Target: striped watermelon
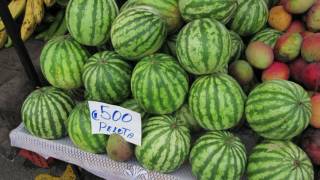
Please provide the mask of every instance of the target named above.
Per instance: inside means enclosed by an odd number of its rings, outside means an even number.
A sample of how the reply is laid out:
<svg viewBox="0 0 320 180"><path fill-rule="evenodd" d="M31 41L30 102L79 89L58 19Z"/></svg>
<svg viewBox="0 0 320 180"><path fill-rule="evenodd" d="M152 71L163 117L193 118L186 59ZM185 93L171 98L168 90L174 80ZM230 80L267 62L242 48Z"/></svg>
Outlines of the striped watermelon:
<svg viewBox="0 0 320 180"><path fill-rule="evenodd" d="M68 119L68 133L70 138L74 144L82 150L93 153L104 153L106 150L107 136L103 134L92 134L91 131L91 124L90 113L89 108L87 102L84 102L77 104L75 108L72 111Z"/></svg>
<svg viewBox="0 0 320 180"><path fill-rule="evenodd" d="M168 31L169 33L173 33L177 31L181 26L182 24L182 20L178 6L178 4L177 0L163 0L159 1L151 0L128 0L121 8L121 12L129 8L134 8L137 6L145 6L153 8L157 11L158 11L160 15L165 21L167 25Z"/></svg>
<svg viewBox="0 0 320 180"><path fill-rule="evenodd" d="M117 16L119 11L117 6L114 0L69 0L66 12L66 22L69 32L79 43L90 46L96 46L104 44L110 37L110 33L111 25L114 20Z"/></svg>
<svg viewBox="0 0 320 180"><path fill-rule="evenodd" d="M311 115L311 100L306 91L299 85L293 82L282 80L274 80L270 81L266 81L255 88L250 94L246 103L246 107L245 111L247 120L252 129L256 131L260 135L266 138L284 140L290 139L299 134L308 126Z"/></svg>
<svg viewBox="0 0 320 180"><path fill-rule="evenodd" d="M242 36L249 36L254 34L258 32L266 25L268 18L268 8L266 4L263 0L238 0L239 5L236 13L232 21L231 22L231 30L235 31L237 33Z"/></svg>
<svg viewBox="0 0 320 180"><path fill-rule="evenodd" d="M228 23L235 13L238 5L236 0L179 0L179 7L181 14L184 19L185 20L189 22L195 20L195 19L206 18L212 18L217 20L224 24Z"/></svg>
<svg viewBox="0 0 320 180"><path fill-rule="evenodd" d="M251 40L251 42L259 41L264 43L274 48L275 45L278 39L282 34L282 32L271 28L267 28L257 33Z"/></svg>
<svg viewBox="0 0 320 180"><path fill-rule="evenodd" d="M274 141L265 141L254 148L251 155L249 157L249 161L247 171L247 175L249 180L259 179L278 180L286 180L284 179L293 180L313 180L314 176L313 167L310 160L305 152L293 143L289 141Z"/></svg>
<svg viewBox="0 0 320 180"><path fill-rule="evenodd" d="M188 78L186 73L179 64L174 58L168 55L164 54L156 54L145 57L141 60L136 66L133 72L131 83L131 87L134 98L136 99L138 103L146 112L154 114L166 114L171 113L177 110L183 103L188 92L189 85L188 84Z"/></svg>
<svg viewBox="0 0 320 180"><path fill-rule="evenodd" d="M234 61L239 60L239 59L244 51L245 49L246 48L244 43L241 37L236 33L232 31L230 31L232 46L232 53L231 53L232 55L230 59L230 61Z"/></svg>
<svg viewBox="0 0 320 180"><path fill-rule="evenodd" d="M215 179L228 180L240 180L246 169L246 164L247 160L245 147L240 140L240 139L229 132L225 131L210 131L198 139L192 149L190 153L190 161L192 168L192 173L200 180L211 180Z"/></svg>
<svg viewBox="0 0 320 180"><path fill-rule="evenodd" d="M119 103L125 100L129 96L131 92L130 87L131 76L132 70L130 66L127 62L123 61L119 55L113 52L109 51L104 51L95 54L87 60L87 62L84 67L82 78L83 78L84 86L88 94L88 99L93 100L100 101L113 104Z"/></svg>
<svg viewBox="0 0 320 180"><path fill-rule="evenodd" d="M26 129L33 135L41 138L48 139L57 139L62 137L67 134L67 119L75 103L67 93L57 88L53 87L44 87L34 91L27 97L22 106L21 112L22 120Z"/></svg>
<svg viewBox="0 0 320 180"><path fill-rule="evenodd" d="M202 129L195 119L188 105L189 104L184 104L181 108L174 113L175 118L179 121L180 121L185 124L185 126L189 128L191 132L196 132Z"/></svg>
<svg viewBox="0 0 320 180"><path fill-rule="evenodd" d="M121 104L120 105L121 107L132 110L133 111L140 113L142 121L145 117L147 117L148 116L146 112L141 108L135 99L129 99L127 100Z"/></svg>
<svg viewBox="0 0 320 180"><path fill-rule="evenodd" d="M85 49L82 48L81 45L69 36L60 36L55 38L54 38L47 42L43 49L41 53L40 59L40 63L41 69L43 74L50 84L56 87L64 89L73 89L81 87L82 83L81 72L85 63L88 57L88 54Z"/></svg>
<svg viewBox="0 0 320 180"><path fill-rule="evenodd" d="M186 25L180 32L177 39L177 54L179 61L184 68L189 72L196 75L210 74L227 65L228 62L231 56L231 47L232 47L230 34L223 24L213 19L204 18L206 19L199 19L191 22Z"/></svg>
<svg viewBox="0 0 320 180"><path fill-rule="evenodd" d="M172 55L172 56L177 57L176 48L177 35L175 34L173 35L172 35L168 37L160 50L160 52L161 52Z"/></svg>
<svg viewBox="0 0 320 180"><path fill-rule="evenodd" d="M190 133L187 127L182 124L173 117L168 115L159 116L153 117L149 119L143 123L142 140L141 146L137 146L135 150L135 154L137 159L142 166L147 169L156 171L164 173L168 173L173 171L179 168L184 162L188 157L189 152L190 148Z"/></svg>
<svg viewBox="0 0 320 180"><path fill-rule="evenodd" d="M135 7L137 8L130 8L122 12L116 19L113 23L111 31L111 36L112 44L116 52L125 58L131 60L138 60L146 56L154 53L160 49L166 37L167 32L165 23L160 16L157 15L157 12L147 10L144 8Z"/></svg>
<svg viewBox="0 0 320 180"><path fill-rule="evenodd" d="M242 117L244 111L245 95L240 86L232 77L224 73L215 73L215 74L199 77L193 84L190 90L189 97L189 103L190 109L195 118L201 127L205 129L214 130L219 130L228 129L238 124Z"/></svg>

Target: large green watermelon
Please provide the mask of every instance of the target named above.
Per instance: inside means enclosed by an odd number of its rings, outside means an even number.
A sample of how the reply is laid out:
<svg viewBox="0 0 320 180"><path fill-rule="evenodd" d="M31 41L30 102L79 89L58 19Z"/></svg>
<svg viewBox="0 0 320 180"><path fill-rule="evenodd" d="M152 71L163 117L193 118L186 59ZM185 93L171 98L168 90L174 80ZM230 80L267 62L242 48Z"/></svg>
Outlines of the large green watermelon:
<svg viewBox="0 0 320 180"><path fill-rule="evenodd" d="M68 119L68 133L70 138L74 144L82 150L93 153L104 153L106 150L107 136L103 134L92 134L91 127L91 123L89 107L87 102L84 102L77 104L75 108L72 111Z"/></svg>
<svg viewBox="0 0 320 180"><path fill-rule="evenodd" d="M244 51L246 47L241 37L236 33L232 31L230 31L232 46L232 53L231 53L232 55L230 59L230 61L234 61L239 60L239 59Z"/></svg>
<svg viewBox="0 0 320 180"><path fill-rule="evenodd" d="M164 19L167 25L168 31L169 33L173 33L177 31L181 26L182 24L182 20L178 6L178 4L177 0L163 0L159 1L153 0L128 0L121 8L121 12L129 8L134 8L137 6L145 6L153 8L157 11L158 11L160 16Z"/></svg>
<svg viewBox="0 0 320 180"><path fill-rule="evenodd" d="M238 124L242 117L244 111L245 95L240 86L232 77L224 73L213 73L215 74L200 77L194 82L190 90L189 97L189 106L193 115L201 127L205 129L214 130L222 130L231 128Z"/></svg>
<svg viewBox="0 0 320 180"><path fill-rule="evenodd" d="M177 110L183 103L188 92L189 85L188 84L188 78L187 74L179 64L174 58L168 55L164 54L154 54L144 58L138 63L134 69L131 81L131 87L133 96L137 101L142 108L149 113L156 114L166 114L171 113Z"/></svg>
<svg viewBox="0 0 320 180"><path fill-rule="evenodd" d="M189 23L181 30L178 36L177 43L177 54L179 61L184 68L189 72L196 75L210 74L226 66L232 54L231 49L232 48L231 39L229 31L225 27L225 26L216 20L212 19L205 18L196 20Z"/></svg>
<svg viewBox="0 0 320 180"><path fill-rule="evenodd" d="M85 49L82 48L81 45L69 36L60 36L49 40L42 50L40 58L40 62L41 70L43 74L50 84L56 87L64 89L73 89L81 87L82 83L81 72L86 61L88 57L88 54Z"/></svg>
<svg viewBox="0 0 320 180"><path fill-rule="evenodd" d="M217 20L224 24L225 24L232 18L236 11L238 4L237 5L237 0L179 0L179 8L182 16L185 20L189 22L196 19L205 18L212 18Z"/></svg>
<svg viewBox="0 0 320 180"><path fill-rule="evenodd" d="M154 53L160 49L165 39L167 34L167 30L166 25L163 19L159 16L157 11L148 10L142 7L136 7L134 8L130 8L120 13L113 23L111 31L111 36L112 44L116 52L125 58L131 60L138 60L146 56Z"/></svg>
<svg viewBox="0 0 320 180"><path fill-rule="evenodd" d="M266 24L268 19L268 8L266 4L263 0L238 0L239 5L236 13L234 17L231 22L231 30L235 31L237 33L242 36L249 36L254 34L261 30Z"/></svg>
<svg viewBox="0 0 320 180"><path fill-rule="evenodd" d="M253 149L252 153L249 157L249 161L247 169L247 175L249 180L267 179L270 180L313 180L314 176L313 167L310 160L305 152L293 143L289 141L265 141L258 145Z"/></svg>
<svg viewBox="0 0 320 180"><path fill-rule="evenodd" d="M196 176L198 180L211 180L215 179L224 180L240 180L246 169L246 164L247 160L245 147L240 140L240 139L229 132L225 131L210 131L198 139L192 149L190 153L190 163L192 167L192 173Z"/></svg>
<svg viewBox="0 0 320 180"><path fill-rule="evenodd" d="M22 120L26 129L33 135L41 138L48 139L57 139L62 137L67 134L67 120L70 113L75 103L67 93L57 88L53 87L44 87L34 91L27 97L22 106L21 113Z"/></svg>
<svg viewBox="0 0 320 180"><path fill-rule="evenodd" d="M189 131L196 132L202 129L201 128L197 121L195 119L188 105L189 104L184 104L181 108L174 113L175 118L182 123L183 123L191 130Z"/></svg>
<svg viewBox="0 0 320 180"><path fill-rule="evenodd" d="M131 66L127 62L123 61L119 55L114 52L108 51L105 51L97 53L88 59L86 64L85 64L82 77L87 94L87 98L90 100L94 100L114 104L119 103L125 100L131 93L130 88L131 75L132 71Z"/></svg>
<svg viewBox="0 0 320 180"><path fill-rule="evenodd" d="M250 94L247 99L245 112L247 120L252 128L254 130L260 135L266 138L284 140L290 139L299 134L308 126L311 115L311 102L307 92L299 85L293 82L282 80L273 80L271 81L267 81L256 87Z"/></svg>
<svg viewBox="0 0 320 180"><path fill-rule="evenodd" d="M282 34L282 32L271 28L267 28L259 32L255 35L254 36L251 40L251 42L259 41L264 43L274 48L275 45L278 39Z"/></svg>
<svg viewBox="0 0 320 180"><path fill-rule="evenodd" d="M111 24L118 14L118 9L117 5L114 0L69 0L66 12L66 22L69 32L79 43L90 46L95 46L104 44L110 37Z"/></svg>
<svg viewBox="0 0 320 180"><path fill-rule="evenodd" d="M179 168L184 162L188 157L189 152L190 148L190 133L187 127L182 124L173 117L168 115L159 116L153 117L149 119L143 123L142 140L141 146L137 146L135 150L135 154L140 164L146 169L153 170L164 173L168 173L173 171Z"/></svg>
<svg viewBox="0 0 320 180"><path fill-rule="evenodd" d="M138 112L141 116L142 121L146 116L147 118L147 113L142 109L135 99L129 99L119 105L121 106L121 107L132 110L133 111Z"/></svg>

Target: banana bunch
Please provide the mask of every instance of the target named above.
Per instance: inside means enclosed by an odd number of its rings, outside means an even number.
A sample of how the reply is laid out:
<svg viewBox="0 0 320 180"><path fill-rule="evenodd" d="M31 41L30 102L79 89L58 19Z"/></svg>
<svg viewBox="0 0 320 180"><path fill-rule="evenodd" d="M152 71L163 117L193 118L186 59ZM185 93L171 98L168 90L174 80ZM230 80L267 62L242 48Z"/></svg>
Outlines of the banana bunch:
<svg viewBox="0 0 320 180"><path fill-rule="evenodd" d="M37 25L41 23L44 17L45 11L45 6L50 7L54 4L56 0L11 0L8 6L9 10L11 14L14 19L18 18L22 13L24 10L25 12L24 18L23 20L20 31L22 40L25 41L32 35L35 30L37 26ZM5 30L5 27L2 21L0 19L0 48L5 47L3 46L12 44L11 40L9 39L7 34Z"/></svg>

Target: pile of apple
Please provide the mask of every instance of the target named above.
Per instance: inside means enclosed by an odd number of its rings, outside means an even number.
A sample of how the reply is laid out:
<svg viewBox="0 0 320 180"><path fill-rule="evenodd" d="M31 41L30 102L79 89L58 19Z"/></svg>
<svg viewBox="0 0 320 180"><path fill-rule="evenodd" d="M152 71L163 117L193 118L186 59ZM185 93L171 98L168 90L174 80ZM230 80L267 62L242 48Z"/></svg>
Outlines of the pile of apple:
<svg viewBox="0 0 320 180"><path fill-rule="evenodd" d="M268 23L271 28L284 32L278 39L274 48L271 47L261 42L250 42L246 49L245 56L247 61L236 61L231 64L229 68L229 73L235 77L243 87L261 82L276 79L291 80L305 87L310 93L312 100L312 116L310 124L313 128L308 129L302 141L303 147L309 155L315 164L320 165L320 94L318 93L320 89L320 0L281 0L278 5L270 8Z"/></svg>

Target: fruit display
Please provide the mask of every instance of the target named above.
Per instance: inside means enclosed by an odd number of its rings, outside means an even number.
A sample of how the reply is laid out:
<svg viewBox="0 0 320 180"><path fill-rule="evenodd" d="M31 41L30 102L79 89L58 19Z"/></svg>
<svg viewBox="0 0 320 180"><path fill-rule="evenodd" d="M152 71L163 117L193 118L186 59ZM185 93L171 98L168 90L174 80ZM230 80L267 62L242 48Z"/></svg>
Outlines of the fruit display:
<svg viewBox="0 0 320 180"><path fill-rule="evenodd" d="M316 168L320 161L320 145L317 141L320 125L320 40L319 1L313 0L133 0L122 1L110 0L99 1L71 0L67 3L40 0L33 3L41 1L45 9L59 7L54 18L35 10L36 15L32 22L38 23L42 18L52 23L35 37L47 41L41 52L40 61L41 71L51 87L45 87L34 91L24 102L21 113L22 119L26 129L33 135L45 139L56 139L68 136L76 147L86 152L106 154L110 159L117 161L135 161L146 170L164 173L173 173L186 163L194 177L201 180L223 179L294 179L313 180ZM92 133L91 120L94 116L89 109L89 101L97 101L122 107L140 114L141 120L141 145L135 145L119 132L109 135ZM78 98L73 97L74 91L82 91ZM0 38L0 46L9 43ZM0 30L0 37L7 37L6 33Z"/></svg>

